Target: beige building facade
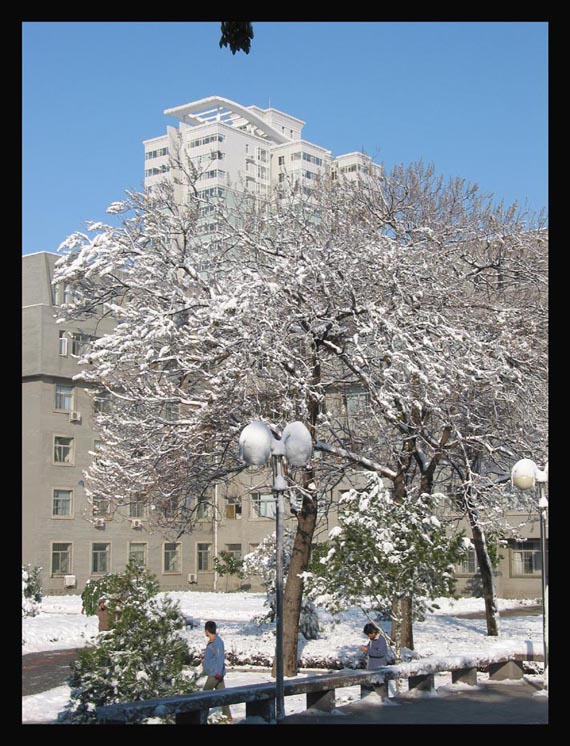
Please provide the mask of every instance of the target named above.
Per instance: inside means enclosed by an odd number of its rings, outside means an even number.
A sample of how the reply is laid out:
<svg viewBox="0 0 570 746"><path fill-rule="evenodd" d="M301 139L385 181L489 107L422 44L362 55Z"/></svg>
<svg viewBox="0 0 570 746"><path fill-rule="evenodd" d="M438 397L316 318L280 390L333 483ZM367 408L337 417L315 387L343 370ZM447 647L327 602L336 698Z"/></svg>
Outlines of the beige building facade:
<svg viewBox="0 0 570 746"><path fill-rule="evenodd" d="M93 425L93 407L99 404L75 378L80 369L81 344L90 337L103 335L112 329L113 322L107 319L79 324L56 324L58 303L63 301L65 288L51 288L56 254L43 252L23 256L22 387L22 563L42 567L41 578L44 592L50 594L81 592L87 581L111 572L122 572L130 557L135 557L156 575L163 589L235 590L241 582L234 576L220 578L214 570L213 558L224 550L239 558L252 549L274 530L274 510L270 477L257 469L246 471L229 490L217 489L193 533L179 538L155 531L145 510L135 504L112 514L106 505L93 505L87 498L84 483L84 471L96 454L98 437Z"/></svg>
<svg viewBox="0 0 570 746"><path fill-rule="evenodd" d="M193 532L179 537L156 531L144 507L133 504L111 515L106 505L93 505L85 495L84 472L97 452L98 436L93 424L93 408L105 404L92 396L76 378L82 346L89 337L100 336L112 330L112 320L57 324L57 307L63 300L68 289L51 285L57 255L43 252L23 256L22 387L22 529L23 563L41 567L41 580L45 594L80 593L89 579L95 579L109 572L122 572L131 556L142 562L158 579L162 590L199 590L230 591L242 588L261 591L259 581L216 573L213 560L224 551L240 559L275 530L275 504L271 490L272 473L252 466L231 483L216 487ZM495 580L498 598L540 598L541 590L540 526L537 515L515 514L509 517L514 525L524 524L520 530L527 540L499 548L500 559ZM473 551L456 573L458 594L477 595L481 590ZM334 510L320 512L316 535L319 541L327 538L329 529L336 525ZM344 488L340 485L326 501L335 504ZM287 511L285 526L295 529L296 519ZM348 400L348 417L353 404Z"/></svg>

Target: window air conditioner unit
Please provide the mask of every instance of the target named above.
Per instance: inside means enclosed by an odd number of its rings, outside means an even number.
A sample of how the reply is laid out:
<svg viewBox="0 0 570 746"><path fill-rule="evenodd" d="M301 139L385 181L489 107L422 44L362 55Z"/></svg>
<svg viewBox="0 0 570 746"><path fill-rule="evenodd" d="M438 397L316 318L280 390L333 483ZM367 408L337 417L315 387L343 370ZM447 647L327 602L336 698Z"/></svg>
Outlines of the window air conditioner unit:
<svg viewBox="0 0 570 746"><path fill-rule="evenodd" d="M143 525L142 521L138 519L135 519L131 521L131 527L135 529L140 529L144 526Z"/></svg>
<svg viewBox="0 0 570 746"><path fill-rule="evenodd" d="M105 521L103 518L99 518L95 520L94 525L97 528L105 528Z"/></svg>
<svg viewBox="0 0 570 746"><path fill-rule="evenodd" d="M71 588L75 587L76 583L76 576L74 575L65 575L64 578L64 584L66 588Z"/></svg>
<svg viewBox="0 0 570 746"><path fill-rule="evenodd" d="M77 411L71 411L69 414L69 421L72 422L81 422L81 413Z"/></svg>
<svg viewBox="0 0 570 746"><path fill-rule="evenodd" d="M188 576L188 582L191 583L197 583L197 575L194 573L189 573Z"/></svg>

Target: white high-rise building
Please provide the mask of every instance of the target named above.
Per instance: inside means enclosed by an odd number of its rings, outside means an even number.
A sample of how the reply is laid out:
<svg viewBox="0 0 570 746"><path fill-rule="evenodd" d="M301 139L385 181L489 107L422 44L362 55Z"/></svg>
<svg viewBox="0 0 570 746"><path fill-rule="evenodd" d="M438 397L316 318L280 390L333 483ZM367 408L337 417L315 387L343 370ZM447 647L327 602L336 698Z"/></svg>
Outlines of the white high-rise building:
<svg viewBox="0 0 570 746"><path fill-rule="evenodd" d="M165 110L165 115L179 119L178 127L167 126L166 134L145 141L145 186L152 187L169 169L169 156L181 152L189 158L196 169L198 176L196 184L200 197L226 197L233 192L249 192L262 198L270 196L271 188L287 179L295 181L305 190L312 190L319 176L329 174L334 180L340 173L350 177L364 176L381 167L364 153L354 152L334 158L330 150L302 139L304 121L273 108L263 109L256 106L245 106L221 97L213 96Z"/></svg>

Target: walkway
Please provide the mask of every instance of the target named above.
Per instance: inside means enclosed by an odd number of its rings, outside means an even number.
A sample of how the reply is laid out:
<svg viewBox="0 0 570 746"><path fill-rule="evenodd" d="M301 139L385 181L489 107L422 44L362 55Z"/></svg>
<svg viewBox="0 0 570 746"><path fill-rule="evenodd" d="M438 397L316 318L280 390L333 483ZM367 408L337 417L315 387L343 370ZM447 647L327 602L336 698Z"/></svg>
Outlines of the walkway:
<svg viewBox="0 0 570 746"><path fill-rule="evenodd" d="M383 704L376 694L372 694L352 704L341 707L331 714L323 713L313 710L289 716L284 719L283 724L324 725L383 725L480 724L548 724L548 697L537 693L537 688L526 681L522 683L486 683L470 691L462 690L442 695L409 698L405 697L393 697L388 704Z"/></svg>
<svg viewBox="0 0 570 746"><path fill-rule="evenodd" d="M78 650L73 649L58 650L26 654L22 656L22 696L37 694L65 684L71 673L70 663L77 658Z"/></svg>

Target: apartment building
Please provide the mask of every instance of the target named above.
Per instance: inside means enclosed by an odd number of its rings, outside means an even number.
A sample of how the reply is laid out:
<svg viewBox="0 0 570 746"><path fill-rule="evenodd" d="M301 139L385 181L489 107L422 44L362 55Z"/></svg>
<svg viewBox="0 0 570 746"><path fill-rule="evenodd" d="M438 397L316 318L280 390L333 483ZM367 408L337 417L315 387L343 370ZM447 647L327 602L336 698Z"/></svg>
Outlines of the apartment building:
<svg viewBox="0 0 570 746"><path fill-rule="evenodd" d="M107 403L104 396L75 378L80 369L79 361L84 343L113 330L113 319L101 318L82 322L57 324L57 308L66 298L71 288L51 286L57 255L43 252L23 256L22 386L23 563L41 567L44 593L80 593L88 580L110 572L121 572L129 558L135 558L156 575L163 590L234 590L240 587L261 590L255 578L243 582L234 576L218 576L213 561L223 551L240 559L275 530L275 503L271 492L272 474L252 466L228 485L215 486L192 533L179 536L157 530L143 504L134 503L114 513L103 501L88 501L83 473L97 453L98 439L92 414ZM164 111L179 120L178 128L168 127L165 135L145 141L145 185L150 187L169 172L169 154L181 146L197 168L199 190L228 200L245 190L262 198L285 179L293 179L310 190L320 174L363 178L379 167L361 152L350 153L333 158L329 150L301 139L303 121L272 108L245 107L217 96ZM523 527L527 541L503 548L496 580L499 597L540 597L539 517L535 516ZM477 591L476 563L473 552L457 571L457 591L468 595ZM355 392L344 397L346 416L362 414L366 396ZM317 537L323 540L335 522L335 513L320 510ZM339 484L325 502L334 503L346 487ZM295 530L296 519L288 514L285 525ZM513 514L514 525L529 517ZM212 217L203 215L204 227Z"/></svg>
<svg viewBox="0 0 570 746"><path fill-rule="evenodd" d="M222 97L209 97L197 101L164 110L165 115L178 120L178 127L168 126L165 134L145 141L145 186L151 187L170 170L170 155L183 155L191 160L198 174L197 187L199 195L222 197L231 202L232 196L245 192L264 198L269 196L273 187L287 180L297 183L304 189L311 190L319 178L329 174L334 178L341 174L351 178L363 177L381 168L368 155L356 152L334 157L330 150L305 140L301 136L305 122L273 108L263 109L256 106L245 107Z"/></svg>

